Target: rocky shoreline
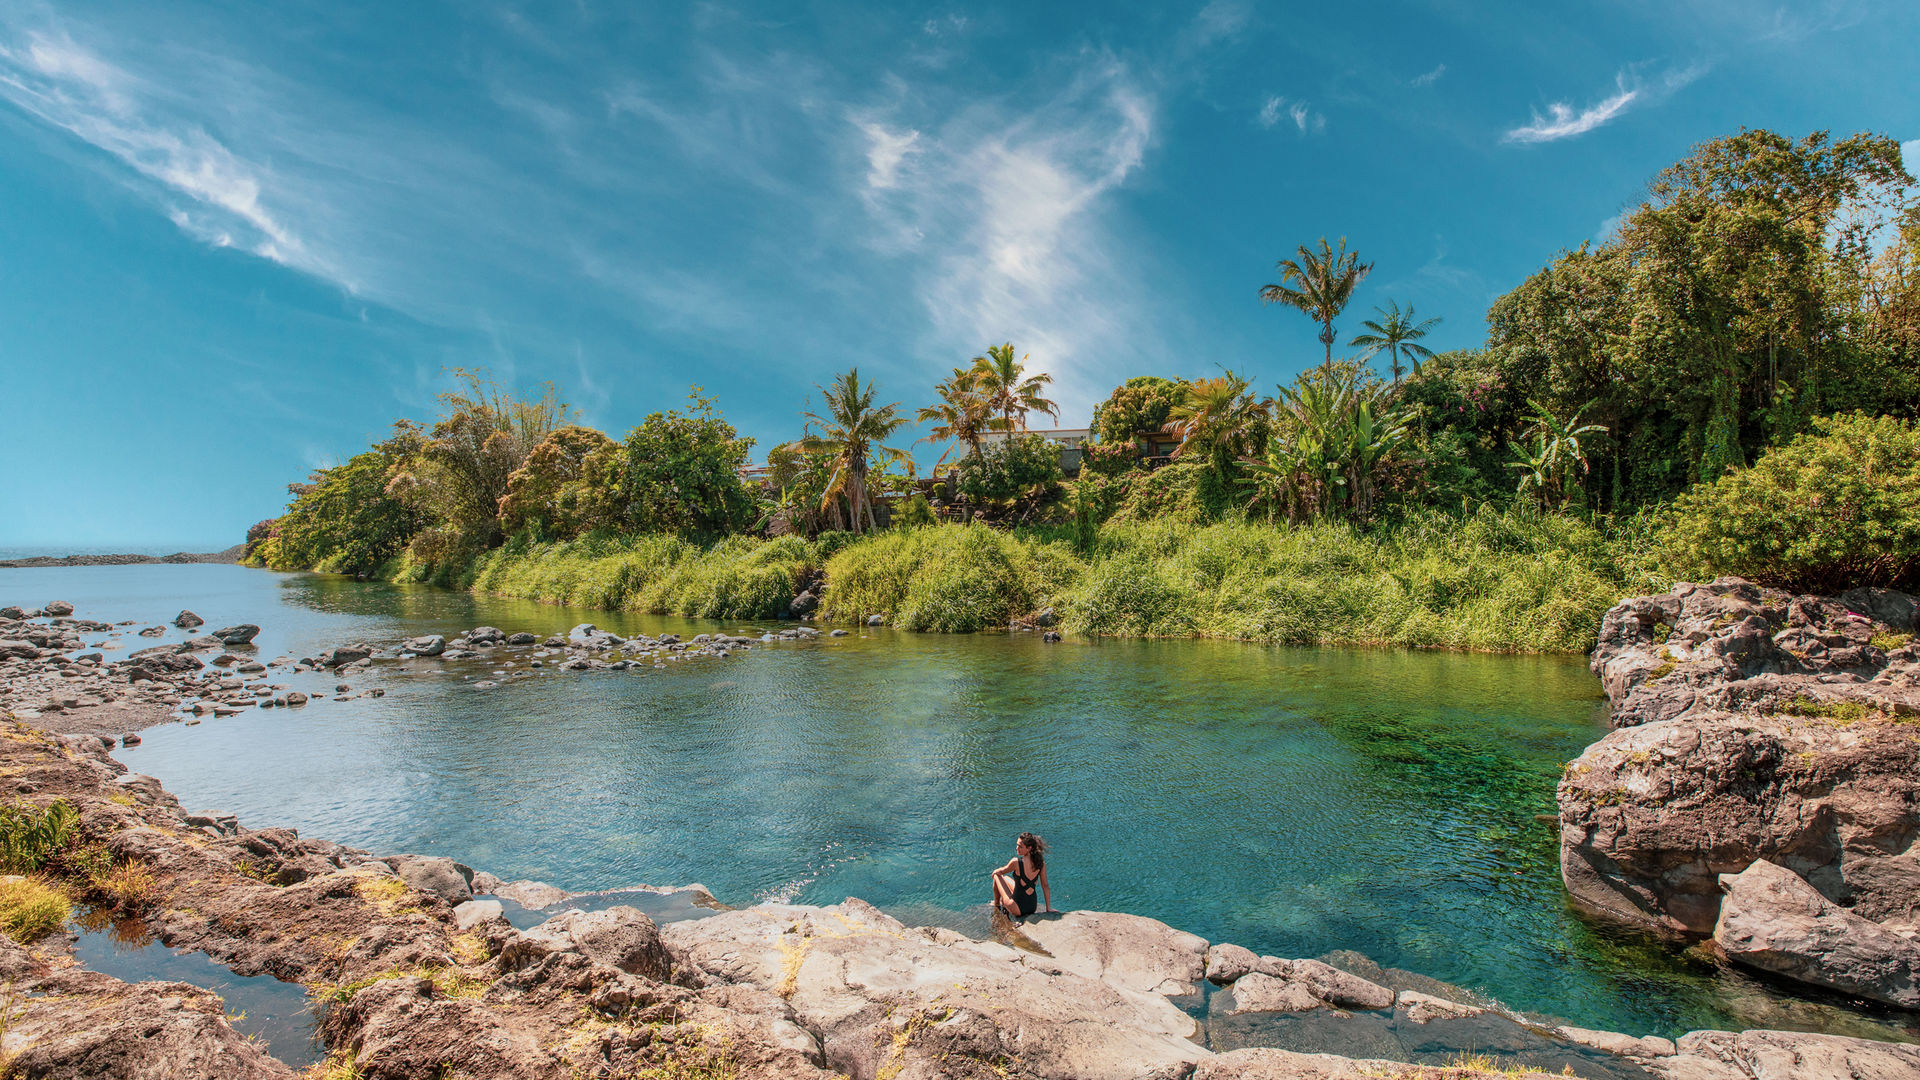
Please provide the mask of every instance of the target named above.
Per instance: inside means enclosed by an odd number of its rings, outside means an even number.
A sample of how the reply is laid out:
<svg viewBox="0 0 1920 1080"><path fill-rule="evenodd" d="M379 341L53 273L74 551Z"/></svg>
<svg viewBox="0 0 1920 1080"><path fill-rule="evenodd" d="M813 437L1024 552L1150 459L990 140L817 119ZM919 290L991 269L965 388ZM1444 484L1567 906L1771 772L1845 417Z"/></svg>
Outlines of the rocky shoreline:
<svg viewBox="0 0 1920 1080"><path fill-rule="evenodd" d="M1616 730L1570 763L1558 791L1563 879L1575 903L1597 916L1668 934L1708 939L1725 957L1750 969L1903 1009L1920 1009L1920 725L1920 602L1890 589L1860 589L1834 597L1796 596L1726 578L1625 601L1607 613L1592 663L1608 694Z"/></svg>
<svg viewBox="0 0 1920 1080"><path fill-rule="evenodd" d="M238 564L245 555L247 546L243 543L218 552L194 553L181 552L163 556L136 554L102 554L55 556L38 556L19 559L0 560L0 569L14 569L114 565L176 564Z"/></svg>
<svg viewBox="0 0 1920 1080"><path fill-rule="evenodd" d="M109 755L116 738L38 729L88 724L109 705L162 713L243 692L253 701L300 707L263 680L300 669L333 679L379 662L409 664L459 653L589 661L587 668L700 656L716 661L766 639L621 640L590 627L536 641L481 626L451 640L424 638L263 663L246 657L258 627L234 625L112 664L68 655L114 626L74 618L69 604L0 611L2 641L26 643L0 662L0 692L9 704L46 695L45 685L82 688L97 701L23 717L15 705L0 725L0 787L8 800L43 808L60 799L77 810L78 842L110 853L118 885L69 876L60 883L90 911L88 923L211 958L239 976L268 975L306 988L328 1056L305 1074L318 1080L593 1078L1182 1078L1269 1080L1558 1074L1672 1080L1813 1080L1920 1075L1920 1048L1837 1036L1770 1031L1692 1032L1677 1040L1578 1029L1511 1012L1466 990L1340 952L1312 959L1263 956L1126 913L1075 912L1002 928L984 941L945 927L909 926L855 898L826 908L772 903L730 910L697 886L580 897L536 882L505 882L447 858L375 853L183 808L154 778L132 775ZM297 1072L236 1031L219 997L185 983L125 982L77 964L70 934L23 942L0 936L0 966L16 999L0 1042L17 1076L287 1078ZM267 697L224 670L248 664ZM1432 1063L1436 1047L1460 1048L1450 1066ZM199 617L183 611L175 629L198 631Z"/></svg>

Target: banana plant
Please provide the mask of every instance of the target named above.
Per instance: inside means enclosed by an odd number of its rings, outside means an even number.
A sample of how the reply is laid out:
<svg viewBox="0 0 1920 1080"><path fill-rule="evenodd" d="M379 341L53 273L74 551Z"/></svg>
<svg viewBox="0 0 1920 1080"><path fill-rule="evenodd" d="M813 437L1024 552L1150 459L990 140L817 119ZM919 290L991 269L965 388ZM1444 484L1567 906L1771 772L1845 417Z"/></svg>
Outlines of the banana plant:
<svg viewBox="0 0 1920 1080"><path fill-rule="evenodd" d="M1563 507L1572 500L1573 494L1568 485L1576 470L1583 478L1590 467L1581 439L1609 431L1605 425L1580 423L1582 415L1589 406L1582 406L1563 421L1534 399L1527 399L1536 414L1527 418L1534 425L1531 444L1524 442L1509 448L1514 457L1507 464L1519 471L1519 494L1533 493L1542 504L1555 503Z"/></svg>

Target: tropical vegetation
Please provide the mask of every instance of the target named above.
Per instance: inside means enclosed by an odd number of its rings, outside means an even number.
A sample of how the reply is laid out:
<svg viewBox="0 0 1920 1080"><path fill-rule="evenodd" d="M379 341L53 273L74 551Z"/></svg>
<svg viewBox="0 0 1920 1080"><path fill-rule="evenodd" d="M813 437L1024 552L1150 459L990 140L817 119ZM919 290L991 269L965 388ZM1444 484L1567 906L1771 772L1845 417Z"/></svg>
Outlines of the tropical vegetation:
<svg viewBox="0 0 1920 1080"><path fill-rule="evenodd" d="M580 425L550 386L523 397L464 370L431 422L402 421L370 448L293 486L287 512L249 531L249 557L260 563L448 584L557 602L719 618L773 619L825 573L820 619L883 617L904 628L951 631L993 628L1051 606L1070 631L1494 649L1584 649L1603 611L1626 592L1728 572L1795 589L1920 582L1920 205L1893 139L1745 131L1706 143L1653 179L1648 196L1606 239L1562 252L1491 305L1482 347L1436 352L1424 343L1441 320L1387 298L1336 356L1336 327L1374 267L1344 240L1300 246L1258 296L1310 318L1324 352L1278 384L1184 357L1167 372L1125 378L1093 411L1087 441L1069 448L1029 425L1036 414L1060 419L1051 374L1006 341L951 369L910 409L853 368L830 379L759 470L715 399L696 389L684 409L653 414L621 440ZM924 475L900 438L914 422L941 453Z"/></svg>

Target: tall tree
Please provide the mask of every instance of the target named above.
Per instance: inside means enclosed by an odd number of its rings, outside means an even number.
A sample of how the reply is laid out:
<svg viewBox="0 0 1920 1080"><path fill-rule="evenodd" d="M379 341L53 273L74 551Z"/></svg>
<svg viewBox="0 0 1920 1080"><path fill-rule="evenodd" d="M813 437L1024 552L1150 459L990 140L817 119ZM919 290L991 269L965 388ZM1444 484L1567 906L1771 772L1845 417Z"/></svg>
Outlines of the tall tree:
<svg viewBox="0 0 1920 1080"><path fill-rule="evenodd" d="M935 425L921 442L948 440L967 446L970 456L979 456L982 446L982 435L988 432L1008 430L1009 424L1005 418L994 414L993 403L981 388L977 369L955 367L949 378L937 384L934 389L941 400L938 404L921 408L916 415L916 422L934 421ZM950 447L935 466L936 473L952 452Z"/></svg>
<svg viewBox="0 0 1920 1080"><path fill-rule="evenodd" d="M1281 283L1264 285L1259 294L1265 303L1279 303L1305 313L1323 325L1319 338L1326 350L1326 361L1332 363L1331 348L1336 338L1332 323L1351 299L1353 291L1372 269L1373 263L1360 263L1357 253L1346 251L1346 240L1343 235L1336 252L1322 236L1317 252L1304 245L1297 250L1297 258L1282 259L1276 264L1282 275Z"/></svg>
<svg viewBox="0 0 1920 1080"><path fill-rule="evenodd" d="M1058 405L1043 396L1044 387L1052 381L1050 374L1041 373L1029 376L1025 372L1026 355L1016 361L1012 343L989 346L985 355L973 358L973 367L979 390L1006 421L1009 430L1026 430L1026 414L1031 411L1039 411L1058 418Z"/></svg>
<svg viewBox="0 0 1920 1080"><path fill-rule="evenodd" d="M807 421L804 436L793 445L805 454L831 454L834 470L823 496L822 509L834 506L837 499L845 498L853 533L877 527L867 483L871 461L905 463L911 471L911 457L904 451L879 444L909 422L897 414L898 402L878 407L874 401L876 389L874 383L860 381L856 367L836 378L829 386L820 387L825 415L809 412L803 413Z"/></svg>
<svg viewBox="0 0 1920 1080"><path fill-rule="evenodd" d="M1366 348L1365 358L1370 359L1380 351L1389 352L1393 385L1398 386L1402 373L1402 354L1406 356L1416 374L1422 361L1433 356L1432 351L1417 342L1442 320L1434 317L1415 323L1412 304L1403 313L1393 301L1385 308L1374 308L1380 318L1364 320L1362 326L1369 332L1354 336L1348 346Z"/></svg>

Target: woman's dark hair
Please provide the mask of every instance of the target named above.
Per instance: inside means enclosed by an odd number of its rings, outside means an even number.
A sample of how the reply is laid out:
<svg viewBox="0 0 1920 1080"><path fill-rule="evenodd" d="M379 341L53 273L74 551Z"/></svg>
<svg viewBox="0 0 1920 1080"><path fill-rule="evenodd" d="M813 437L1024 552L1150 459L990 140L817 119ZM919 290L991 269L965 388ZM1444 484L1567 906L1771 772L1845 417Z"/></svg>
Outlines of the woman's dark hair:
<svg viewBox="0 0 1920 1080"><path fill-rule="evenodd" d="M1023 832L1018 836L1018 841L1025 844L1029 847L1036 870L1044 868L1044 856L1047 849L1046 842L1039 836L1032 832Z"/></svg>

